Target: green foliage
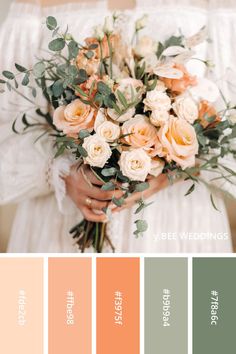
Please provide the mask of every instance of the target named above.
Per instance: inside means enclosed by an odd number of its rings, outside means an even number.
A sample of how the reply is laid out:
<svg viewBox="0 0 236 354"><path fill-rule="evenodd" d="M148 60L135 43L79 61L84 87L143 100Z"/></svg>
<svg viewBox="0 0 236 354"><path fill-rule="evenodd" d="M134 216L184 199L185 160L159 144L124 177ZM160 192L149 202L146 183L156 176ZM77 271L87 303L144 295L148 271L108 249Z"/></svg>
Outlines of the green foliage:
<svg viewBox="0 0 236 354"><path fill-rule="evenodd" d="M136 229L134 232L134 235L137 237L142 236L145 231L147 231L148 227L148 225L146 221L141 219L135 221Z"/></svg>
<svg viewBox="0 0 236 354"><path fill-rule="evenodd" d="M6 70L2 72L2 75L6 78L10 80L16 79L15 78L15 76L12 72L8 71L6 71Z"/></svg>
<svg viewBox="0 0 236 354"><path fill-rule="evenodd" d="M57 19L56 21L55 17L51 16L48 16L46 20L46 24L48 29L52 31L56 29L57 27Z"/></svg>
<svg viewBox="0 0 236 354"><path fill-rule="evenodd" d="M64 49L66 43L64 39L62 38L57 38L53 40L49 43L49 46L48 46L51 51L58 52Z"/></svg>

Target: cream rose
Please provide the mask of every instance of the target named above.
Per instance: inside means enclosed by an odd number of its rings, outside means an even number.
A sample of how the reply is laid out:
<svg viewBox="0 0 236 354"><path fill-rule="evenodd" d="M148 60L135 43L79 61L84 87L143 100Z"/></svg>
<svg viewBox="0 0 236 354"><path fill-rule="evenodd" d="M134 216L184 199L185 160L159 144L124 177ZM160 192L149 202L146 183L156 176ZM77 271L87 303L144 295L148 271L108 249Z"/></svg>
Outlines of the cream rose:
<svg viewBox="0 0 236 354"><path fill-rule="evenodd" d="M168 120L170 115L169 114L167 111L161 110L153 110L150 117L150 122L155 126L160 126Z"/></svg>
<svg viewBox="0 0 236 354"><path fill-rule="evenodd" d="M120 129L119 125L113 123L109 121L106 121L104 122L98 126L96 132L99 136L103 138L108 142L113 142L119 138L120 134Z"/></svg>
<svg viewBox="0 0 236 354"><path fill-rule="evenodd" d="M172 106L175 112L178 117L184 119L190 123L191 124L193 124L196 119L197 119L199 114L197 105L191 97L185 96L180 96L176 98L174 104L173 102Z"/></svg>
<svg viewBox="0 0 236 354"><path fill-rule="evenodd" d="M165 165L164 161L157 157L156 157L151 160L151 167L150 174L155 177L158 177L163 171Z"/></svg>
<svg viewBox="0 0 236 354"><path fill-rule="evenodd" d="M124 122L131 119L134 116L135 112L135 108L133 107L129 109L123 114L119 115L114 109L108 108L107 111L108 116L113 120L117 122L123 123Z"/></svg>
<svg viewBox="0 0 236 354"><path fill-rule="evenodd" d="M90 165L91 166L98 167L102 168L108 160L110 157L112 153L109 145L105 140L105 139L96 134L85 138L82 146L86 151L88 155L84 158L84 162Z"/></svg>
<svg viewBox="0 0 236 354"><path fill-rule="evenodd" d="M170 110L171 106L171 101L169 96L164 92L153 90L151 91L147 92L146 98L143 100L145 107L144 107L146 111L149 110L153 111L154 110L161 110L166 111Z"/></svg>
<svg viewBox="0 0 236 354"><path fill-rule="evenodd" d="M139 181L145 181L151 169L151 159L141 147L140 149L136 149L129 151L122 151L119 163L122 172L124 176L128 177L130 180Z"/></svg>
<svg viewBox="0 0 236 354"><path fill-rule="evenodd" d="M108 119L107 111L105 109L101 108L98 112L96 118L94 126L94 129L97 134L108 142L113 142L120 137L120 129L119 124L114 123L109 120Z"/></svg>
<svg viewBox="0 0 236 354"><path fill-rule="evenodd" d="M72 102L66 106L61 106L56 109L53 116L53 122L55 126L65 134L69 136L74 136L78 134L80 130L85 129L92 131L94 123L95 117L95 110L89 105L87 105L81 102L80 99L77 99Z"/></svg>
<svg viewBox="0 0 236 354"><path fill-rule="evenodd" d="M140 38L137 44L134 49L136 55L140 56L141 57L145 57L151 54L156 52L157 48L157 43L151 38L147 36L144 36Z"/></svg>
<svg viewBox="0 0 236 354"><path fill-rule="evenodd" d="M167 160L171 161L175 161L178 165L184 169L191 167L195 165L195 157L198 152L198 143L196 134L194 129L186 120L182 119L172 116L170 116L170 119L159 129L158 134L161 143L165 152Z"/></svg>

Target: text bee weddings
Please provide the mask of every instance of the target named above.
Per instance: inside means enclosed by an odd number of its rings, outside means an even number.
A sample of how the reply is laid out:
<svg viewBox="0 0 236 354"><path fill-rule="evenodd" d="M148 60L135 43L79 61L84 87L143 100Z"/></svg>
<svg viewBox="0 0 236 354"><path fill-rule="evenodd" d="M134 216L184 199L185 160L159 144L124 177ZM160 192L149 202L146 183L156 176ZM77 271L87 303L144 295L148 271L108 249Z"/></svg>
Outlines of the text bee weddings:
<svg viewBox="0 0 236 354"><path fill-rule="evenodd" d="M73 311L75 303L74 294L74 292L70 290L68 290L66 296L66 322L68 326L73 325L75 324L74 313Z"/></svg>

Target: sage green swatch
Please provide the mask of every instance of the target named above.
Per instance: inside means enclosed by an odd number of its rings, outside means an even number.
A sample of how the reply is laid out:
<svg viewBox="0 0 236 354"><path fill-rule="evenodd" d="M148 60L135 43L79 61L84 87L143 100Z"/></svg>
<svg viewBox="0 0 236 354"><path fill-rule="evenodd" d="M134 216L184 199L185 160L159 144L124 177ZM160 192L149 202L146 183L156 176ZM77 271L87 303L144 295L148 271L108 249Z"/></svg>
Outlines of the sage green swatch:
<svg viewBox="0 0 236 354"><path fill-rule="evenodd" d="M236 258L195 258L193 261L193 354L236 354ZM211 324L212 318L212 301L215 302L211 298L217 298L212 295L212 291L217 291L218 295L217 325Z"/></svg>
<svg viewBox="0 0 236 354"><path fill-rule="evenodd" d="M145 354L187 354L188 348L188 264L186 258L146 258L145 261ZM163 300L163 295L167 293L167 289L170 293L170 310L169 308L170 315L168 321L163 320L168 316L163 315L163 309L166 310ZM164 297L164 301L168 298ZM167 322L168 326L164 326Z"/></svg>

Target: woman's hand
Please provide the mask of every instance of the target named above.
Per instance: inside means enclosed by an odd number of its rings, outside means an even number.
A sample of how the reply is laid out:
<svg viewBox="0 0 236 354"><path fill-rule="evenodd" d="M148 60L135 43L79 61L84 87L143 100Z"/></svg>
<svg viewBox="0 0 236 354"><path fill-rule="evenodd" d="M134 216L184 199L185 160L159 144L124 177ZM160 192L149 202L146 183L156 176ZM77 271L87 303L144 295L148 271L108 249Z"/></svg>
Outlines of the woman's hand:
<svg viewBox="0 0 236 354"><path fill-rule="evenodd" d="M149 188L142 192L133 193L130 197L126 198L123 206L122 207L118 207L113 209L113 212L118 212L124 209L128 209L130 208L142 198L144 200L152 196L152 195L165 188L169 185L168 178L165 174L161 174L160 176L156 177L152 177L148 178Z"/></svg>
<svg viewBox="0 0 236 354"><path fill-rule="evenodd" d="M96 178L96 177L87 165L82 165L79 169L75 166L72 166L70 175L64 178L66 185L67 193L82 213L85 219L89 221L98 222L107 222L107 217L101 209L108 207L113 197L117 198L121 198L124 192L118 190L116 191L105 191L101 190L102 182Z"/></svg>

